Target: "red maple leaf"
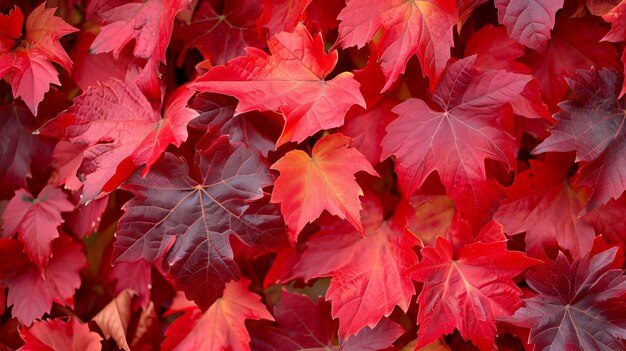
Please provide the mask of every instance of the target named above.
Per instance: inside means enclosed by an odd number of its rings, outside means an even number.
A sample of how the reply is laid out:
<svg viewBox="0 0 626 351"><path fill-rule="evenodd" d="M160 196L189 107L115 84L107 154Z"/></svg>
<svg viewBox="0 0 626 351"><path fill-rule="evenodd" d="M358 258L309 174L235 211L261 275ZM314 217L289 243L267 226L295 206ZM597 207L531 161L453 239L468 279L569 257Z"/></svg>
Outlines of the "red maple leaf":
<svg viewBox="0 0 626 351"><path fill-rule="evenodd" d="M562 111L556 114L557 125L550 129L550 136L534 149L534 154L550 151L576 151L576 162L585 161L579 171L577 183L592 189L592 194L586 206L587 212L606 203L612 198L618 199L626 189L626 118L623 111L624 102L618 99L619 86L617 73L611 69L592 70L588 71L579 71L575 77L568 79L568 83L576 95L576 99L563 102L559 105Z"/></svg>
<svg viewBox="0 0 626 351"><path fill-rule="evenodd" d="M272 179L266 166L258 154L240 145L231 145L223 135L210 148L197 155L195 168L201 176L200 182L190 178L186 162L168 153L153 166L153 170L144 178L135 173L122 188L135 194L134 198L124 205L125 214L120 220L114 252L115 259L119 262L130 262L142 259L152 263L164 256L164 267L178 288L205 310L221 296L226 282L239 279L241 274L233 259L233 252L228 240L232 233L248 244L264 247L281 240L285 229L277 207L258 200L263 197L263 188L272 184Z"/></svg>
<svg viewBox="0 0 626 351"><path fill-rule="evenodd" d="M147 173L150 167L161 155L170 143L178 146L187 139L187 123L198 115L196 111L185 107L194 92L183 86L174 92L166 105L163 119L133 82L126 83L114 79L88 88L85 92L74 100L74 105L51 120L39 129L39 133L88 146L84 152L84 158L79 171L85 179L82 202L88 201L100 195L114 190L136 169L146 163L143 173Z"/></svg>
<svg viewBox="0 0 626 351"><path fill-rule="evenodd" d="M245 320L256 320L263 319L273 321L273 317L261 301L259 296L249 291L250 280L243 279L239 281L227 283L223 296L215 301L206 312L202 313L200 309L192 305L182 309L183 315L177 318L168 328L165 332L166 338L160 348L165 351L194 350L221 351L227 349L235 351L249 351L250 336L246 328ZM170 312L176 312L181 310L171 309Z"/></svg>
<svg viewBox="0 0 626 351"><path fill-rule="evenodd" d="M277 276L269 272L268 279L282 283L299 278L306 280L319 277L331 276L331 283L326 294L326 299L332 303L332 316L339 319L339 336L343 339L355 334L366 326L374 328L383 316L389 316L396 305L406 311L415 290L410 278L403 276L404 271L417 262L417 256L411 248L420 244L419 239L404 230L406 213L398 211L392 219L384 222L380 201L370 193L364 199L364 237L345 222L323 226L321 231L308 239L304 244L304 249L287 260L279 255L276 261ZM287 251L282 254L289 257L291 253Z"/></svg>
<svg viewBox="0 0 626 351"><path fill-rule="evenodd" d="M371 40L380 29L384 29L378 42L379 52L378 60L387 79L383 91L387 90L404 71L410 57L417 54L420 60L422 71L429 77L431 89L435 87L450 57L450 48L453 44L453 34L452 29L456 21L455 1L449 0L424 0L414 1L392 0L371 1L367 0L351 0L338 16L341 21L339 26L340 44L344 48L354 46L361 48Z"/></svg>
<svg viewBox="0 0 626 351"><path fill-rule="evenodd" d="M473 223L483 223L489 220L504 194L501 185L489 179L484 162L486 158L498 161L511 168L513 162L513 138L501 128L497 127L499 123L498 114L503 105L511 101L521 92L530 80L529 76L498 70L480 72L474 67L475 55L451 64L446 70L435 90L432 99L438 109L434 110L424 100L412 98L397 106L392 110L400 116L388 125L386 137L382 141L383 157L396 156L395 168L399 178L399 184L407 196L412 195L425 181L432 172L437 171L441 180L461 215Z"/></svg>
<svg viewBox="0 0 626 351"><path fill-rule="evenodd" d="M585 255L591 248L596 233L587 218L579 218L578 214L584 207L588 198L588 192L575 187L567 176L571 163L569 158L557 155L543 162L530 159L530 168L516 176L514 184L507 188L507 199L496 212L494 218L504 225L505 232L511 235L526 232L525 238L527 247L526 253L535 257L542 257L542 251L551 248L560 248L568 250L572 256L577 257Z"/></svg>
<svg viewBox="0 0 626 351"><path fill-rule="evenodd" d="M20 334L26 344L19 348L20 351L46 351L53 350L76 351L98 351L102 349L100 342L102 339L97 333L90 331L87 324L81 324L72 318L68 322L58 319L38 322L30 327L22 327Z"/></svg>
<svg viewBox="0 0 626 351"><path fill-rule="evenodd" d="M62 236L53 242L52 247L53 255L44 269L40 270L23 252L23 246L19 241L10 239L0 239L0 252L3 259L0 263L0 285L8 287L7 306L13 306L12 315L24 324L29 325L35 320L50 312L53 302L63 305L73 305L73 298L75 291L81 284L79 272L85 264L86 260L80 245L74 242L66 236Z"/></svg>
<svg viewBox="0 0 626 351"><path fill-rule="evenodd" d="M275 163L271 168L280 171L280 176L275 180L271 203L281 203L281 211L290 230L290 238L295 242L298 235L305 225L318 218L324 210L340 218L345 219L360 232L364 232L359 215L361 208L359 197L364 194L355 179L355 173L363 171L373 175L377 173L363 155L353 148L348 148L351 139L341 134L333 134L320 139L314 146L310 157L306 152L299 150L292 150Z"/></svg>
<svg viewBox="0 0 626 351"><path fill-rule="evenodd" d="M37 115L38 106L49 89L50 83L60 85L56 68L52 65L51 61L60 64L66 71L71 71L72 62L59 42L59 38L66 35L77 31L77 29L66 23L59 17L53 16L56 8L46 9L44 2L32 11L24 24L24 18L21 10L17 6L6 15L0 14L0 79L9 73L14 97L21 97L32 112ZM25 35L22 39L22 28L23 24L25 29Z"/></svg>
<svg viewBox="0 0 626 351"><path fill-rule="evenodd" d="M3 222L2 238L9 238L19 232L19 239L24 243L26 252L33 262L41 269L45 267L52 254L51 244L54 239L59 237L58 226L62 223L61 212L73 211L76 206L67 199L67 195L61 190L53 186L46 186L36 198L25 189L20 189L15 192L15 196L10 200L2 216Z"/></svg>
<svg viewBox="0 0 626 351"><path fill-rule="evenodd" d="M441 237L437 238L434 247L426 247L422 249L422 260L407 272L415 281L424 282L424 287L418 298L420 308L418 317L419 331L417 348L425 346L441 337L458 329L463 338L471 341L481 350L495 350L496 321L511 316L522 304L521 298L522 292L511 279L523 272L528 268L541 262L527 257L521 252L507 251L506 241L501 228L495 233L483 233L483 235L492 235L500 241L486 240L465 245L458 256L453 256L453 249L449 242Z"/></svg>
<svg viewBox="0 0 626 351"><path fill-rule="evenodd" d="M304 25L300 24L291 32L282 32L269 39L268 46L272 56L256 48L248 48L244 57L235 58L223 66L216 66L189 86L200 91L216 92L237 97L239 101L236 110L237 114L253 110L282 112L286 122L282 134L277 143L279 145L289 141L301 142L318 131L342 126L345 114L352 105L366 105L358 89L359 85L352 73L344 72L329 80L324 80L335 67L339 56L336 50L325 53L322 35L311 36Z"/></svg>
<svg viewBox="0 0 626 351"><path fill-rule="evenodd" d="M561 252L554 262L548 262L536 271L529 271L526 275L526 282L538 295L524 299L524 305L509 321L531 329L530 342L535 345L535 350L617 350L626 348L626 305L624 298L626 291L626 276L621 268L624 262L623 251L614 246L603 251L594 250L584 257L571 261Z"/></svg>

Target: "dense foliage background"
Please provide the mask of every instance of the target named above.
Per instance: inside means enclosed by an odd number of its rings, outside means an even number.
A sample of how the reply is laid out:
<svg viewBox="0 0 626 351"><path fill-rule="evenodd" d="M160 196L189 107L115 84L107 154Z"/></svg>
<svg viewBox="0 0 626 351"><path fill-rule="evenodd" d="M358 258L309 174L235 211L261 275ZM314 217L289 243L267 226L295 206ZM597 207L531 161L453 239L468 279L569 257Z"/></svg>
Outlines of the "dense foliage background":
<svg viewBox="0 0 626 351"><path fill-rule="evenodd" d="M626 144L623 49L626 38L626 3L613 0L145 0L4 1L0 2L0 350L434 350L626 350L626 283L623 248L626 238Z"/></svg>

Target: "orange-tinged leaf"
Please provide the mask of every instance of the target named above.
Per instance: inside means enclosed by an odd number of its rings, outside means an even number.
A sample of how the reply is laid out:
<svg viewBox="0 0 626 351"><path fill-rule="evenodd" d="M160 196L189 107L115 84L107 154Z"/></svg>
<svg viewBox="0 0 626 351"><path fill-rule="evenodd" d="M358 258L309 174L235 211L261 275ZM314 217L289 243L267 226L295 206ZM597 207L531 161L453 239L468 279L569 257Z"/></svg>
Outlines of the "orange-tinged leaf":
<svg viewBox="0 0 626 351"><path fill-rule="evenodd" d="M127 340L128 336L127 333L133 310L132 305L133 298L136 296L136 293L128 289L123 291L108 304L95 316L92 319L99 327L106 339L113 338L118 347L126 351L131 351Z"/></svg>
<svg viewBox="0 0 626 351"><path fill-rule="evenodd" d="M384 316L390 316L396 305L406 312L415 291L411 278L403 274L408 268L417 263L417 256L413 250L414 246L420 245L420 241L405 229L406 207L399 209L390 220L384 221L380 200L368 192L364 198L363 216L365 224L365 236L362 236L346 222L323 225L321 230L304 242L303 250L295 252L283 251L268 276L280 284L299 278L306 280L321 277L331 277L331 282L326 295L326 300L332 303L332 316L339 319L339 335L341 339L350 338L367 326L374 329ZM285 260L285 256L292 256Z"/></svg>
<svg viewBox="0 0 626 351"><path fill-rule="evenodd" d="M234 96L240 100L236 110L237 114L254 110L282 112L286 122L278 145L290 141L300 142L318 131L338 127L342 125L346 113L351 106L358 105L365 107L365 102L359 90L359 84L348 71L341 73L331 80L325 80L337 64L338 54L335 49L326 54L321 34L312 37L304 25L300 24L291 32L282 32L277 34L267 42L272 56L259 49L247 48L245 56L233 59L223 66L215 67L191 84L191 88L201 91L216 92Z"/></svg>
<svg viewBox="0 0 626 351"><path fill-rule="evenodd" d="M378 175L366 158L355 149L348 147L351 139L341 134L333 134L320 139L313 148L311 156L300 150L291 151L273 165L272 169L278 170L281 174L275 182L271 203L281 203L281 211L291 232L290 237L295 241L298 235L305 225L318 218L324 210L350 222L361 234L363 230L359 214L362 207L359 198L364 193L356 182L354 174L363 170L372 175Z"/></svg>
<svg viewBox="0 0 626 351"><path fill-rule="evenodd" d="M245 320L258 320L262 319L273 321L273 317L261 301L259 296L249 291L250 281L246 279L228 283L224 291L224 296L215 301L213 305L203 314L196 306L184 309L184 314L176 319L165 332L166 338L161 346L163 351L178 351L195 350L218 351L228 350L237 351L249 351L250 336L245 325Z"/></svg>

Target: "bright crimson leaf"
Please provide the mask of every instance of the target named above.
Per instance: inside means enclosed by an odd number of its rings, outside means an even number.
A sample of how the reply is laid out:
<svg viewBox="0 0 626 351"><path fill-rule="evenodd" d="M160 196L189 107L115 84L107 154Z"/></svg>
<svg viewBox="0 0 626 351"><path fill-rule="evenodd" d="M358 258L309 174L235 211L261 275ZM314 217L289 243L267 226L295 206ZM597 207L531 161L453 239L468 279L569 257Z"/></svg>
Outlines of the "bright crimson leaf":
<svg viewBox="0 0 626 351"><path fill-rule="evenodd" d="M346 113L351 106L358 105L365 107L365 102L358 88L359 84L349 72L341 73L331 80L324 80L334 68L339 57L336 49L326 54L321 34L312 37L304 25L300 24L291 32L281 32L267 41L272 56L258 49L252 48L246 49L246 56L234 59L223 66L216 66L189 86L200 91L215 92L234 96L240 99L236 109L237 114L254 110L269 110L283 113L286 123L277 145L290 141L300 142L320 130L334 128L342 125Z"/></svg>
<svg viewBox="0 0 626 351"><path fill-rule="evenodd" d="M32 327L24 327L19 331L26 344L18 349L20 351L53 351L57 350L72 351L99 351L103 348L100 342L103 339L96 333L90 331L87 324L81 324L72 318L67 322L58 319L54 320L37 322Z"/></svg>
<svg viewBox="0 0 626 351"><path fill-rule="evenodd" d="M50 83L60 85L56 68L52 65L51 61L60 64L65 70L70 71L72 66L72 62L59 42L59 38L66 35L77 31L77 29L66 23L59 17L53 16L56 8L46 9L44 2L32 11L28 17L25 24L22 12L17 6L6 15L0 14L0 78L11 73L10 80L14 97L21 97L29 108L36 116L39 104L43 99L44 95L49 89ZM22 28L23 24L25 29L25 35L22 39Z"/></svg>
<svg viewBox="0 0 626 351"><path fill-rule="evenodd" d="M85 178L82 202L93 199L103 192L107 193L115 189L137 168L145 164L144 175L170 144L178 146L187 139L187 123L199 114L185 105L193 95L193 91L183 87L174 92L166 105L163 118L153 109L148 101L134 83L126 83L113 79L96 86L90 87L74 101L74 105L40 128L39 132L44 135L60 138L75 143L89 146L84 152L84 159L79 171Z"/></svg>
<svg viewBox="0 0 626 351"><path fill-rule="evenodd" d="M554 26L556 12L563 7L563 0L495 0L495 6L498 11L498 16L499 22L505 26L510 37L513 38L522 44L535 50L544 51L550 36L550 32Z"/></svg>
<svg viewBox="0 0 626 351"><path fill-rule="evenodd" d="M488 179L484 161L488 158L501 162L509 168L513 163L513 138L501 128L497 128L499 111L503 105L511 101L521 92L530 80L529 76L497 70L481 72L474 67L475 55L451 64L447 69L434 92L432 99L439 107L436 111L421 99L409 99L392 110L400 116L387 127L387 134L382 143L383 157L396 156L395 168L399 178L399 184L408 197L421 186L432 172L437 171L449 195L453 199L461 215L474 223L483 223L488 221L504 194L501 185Z"/></svg>
<svg viewBox="0 0 626 351"><path fill-rule="evenodd" d="M554 262L548 262L536 271L531 271L526 274L526 282L538 295L524 300L524 307L519 309L511 321L516 324L531 328L530 342L535 345L535 350L618 350L626 348L626 304L623 299L626 292L626 276L621 268L624 261L623 252L615 246L604 251L589 254L584 257L571 261L561 252Z"/></svg>
<svg viewBox="0 0 626 351"><path fill-rule="evenodd" d="M130 262L142 259L152 263L164 256L164 267L179 289L183 290L188 298L193 300L203 309L207 309L222 293L226 283L240 278L241 274L233 259L233 253L228 237L235 235L247 244L259 246L268 246L282 238L285 229L277 207L258 200L263 197L263 188L272 184L272 179L259 155L240 145L231 145L224 135L196 158L196 167L201 177L200 182L190 178L187 165L184 160L168 154L153 166L153 170L144 178L135 173L122 188L132 192L136 196L124 205L125 214L120 220L114 252L115 259L119 262Z"/></svg>
<svg viewBox="0 0 626 351"><path fill-rule="evenodd" d="M19 241L10 239L0 239L0 256L4 258L0 263L0 284L9 288L7 299L7 306L13 306L12 315L18 319L22 324L30 325L34 320L42 317L44 313L49 313L53 302L72 306L74 293L81 283L79 272L86 263L85 257L82 252L81 245L74 242L66 236L62 236L53 242L52 247L53 256L41 272L35 264L31 263L27 256L23 252L23 246Z"/></svg>
<svg viewBox="0 0 626 351"><path fill-rule="evenodd" d="M579 171L578 184L588 187L593 191L586 208L587 212L607 202L612 198L617 199L626 189L626 134L624 108L624 102L618 99L619 84L617 73L610 69L579 71L574 78L568 79L568 83L576 95L576 99L563 102L559 106L562 111L556 114L557 125L550 129L551 136L535 148L534 153L541 153L549 151L576 151L576 161L585 161Z"/></svg>
<svg viewBox="0 0 626 351"><path fill-rule="evenodd" d="M505 238L500 229L501 241L485 242L477 242L466 245L461 251L458 257L453 256L452 247L448 241L442 238L437 238L434 247L425 247L422 251L422 261L409 271L412 278L420 282L424 282L424 287L418 298L420 308L418 317L419 331L417 348L425 346L457 328L464 339L470 340L481 350L495 350L494 338L496 334L496 321L511 316L522 304L522 292L511 279L528 268L541 262L527 257L521 252L507 251Z"/></svg>
<svg viewBox="0 0 626 351"><path fill-rule="evenodd" d="M410 233L404 230L406 213L399 210L391 220L384 221L380 201L371 195L366 195L364 202L364 237L345 222L322 227L322 230L307 240L302 251L296 253L287 267L275 267L285 273L278 275L278 282L282 283L299 278L306 280L326 276L332 277L330 286L326 294L326 299L332 303L332 316L339 319L339 335L342 339L358 333L365 326L375 327L383 316L389 316L396 305L406 311L415 290L410 278L403 275L404 271L417 262L417 256L412 248L420 244L419 240ZM276 260L280 265L281 261L280 255Z"/></svg>
<svg viewBox="0 0 626 351"><path fill-rule="evenodd" d="M194 13L190 25L176 27L174 33L174 39L185 44L177 61L181 65L189 49L194 48L200 51L203 57L210 60L213 65L222 65L234 58L244 54L244 48L253 47L264 48L265 42L262 38L262 32L257 29L257 21L261 15L263 8L262 1L254 0L234 0L225 1L221 9L210 2L200 2L198 9Z"/></svg>
<svg viewBox="0 0 626 351"><path fill-rule="evenodd" d="M341 21L339 27L340 43L343 48L357 45L360 49L371 40L379 30L384 29L378 43L379 49L379 55L378 59L387 78L383 91L388 89L404 71L409 58L414 55L418 55L423 72L429 77L431 89L435 87L450 57L450 48L453 44L453 27L456 23L456 9L454 0L419 0L415 1L393 0L376 1L362 0L351 0L338 16Z"/></svg>
<svg viewBox="0 0 626 351"><path fill-rule="evenodd" d="M61 190L53 186L46 186L36 198L25 189L21 189L15 192L15 196L10 200L2 216L4 223L2 237L8 238L19 232L19 239L24 243L27 254L42 270L51 256L51 244L54 239L60 237L57 228L62 222L61 212L73 211L76 206L67 199L67 195Z"/></svg>
<svg viewBox="0 0 626 351"><path fill-rule="evenodd" d="M161 62L165 63L165 53L171 37L176 14L189 6L189 0L148 0L144 2L130 2L111 9L101 14L104 23L100 32L92 44L91 51L95 53L113 52L114 56L118 57L121 51L131 40L135 39L134 56L147 59L155 57Z"/></svg>
<svg viewBox="0 0 626 351"><path fill-rule="evenodd" d="M221 351L227 349L234 351L250 351L250 336L245 325L245 320L256 320L263 319L273 321L273 317L261 301L259 296L249 291L250 280L244 279L228 283L224 291L224 296L216 300L204 314L196 307L187 308L183 310L184 314L174 321L166 331L166 337L161 350L168 351L200 350L215 351Z"/></svg>
<svg viewBox="0 0 626 351"><path fill-rule="evenodd" d="M362 207L359 198L364 193L355 180L355 173L363 171L373 175L378 175L366 158L355 149L348 147L351 139L341 134L333 134L320 139L314 146L310 156L302 150L295 150L291 151L273 165L272 169L278 170L280 175L274 184L271 202L276 203L281 203L281 211L290 230L290 237L294 242L304 226L318 218L324 210L347 221L360 232L364 232L359 213Z"/></svg>
<svg viewBox="0 0 626 351"><path fill-rule="evenodd" d="M558 248L567 249L572 256L580 257L586 254L591 248L595 234L594 228L586 218L579 218L578 215L585 205L588 198L588 192L575 187L567 176L570 166L566 156L559 155L544 162L534 160L530 160L530 169L517 175L514 184L507 189L507 199L498 210L494 218L504 225L505 232L511 235L526 232L525 240L527 245L526 251L530 256L541 257L542 250L550 248Z"/></svg>

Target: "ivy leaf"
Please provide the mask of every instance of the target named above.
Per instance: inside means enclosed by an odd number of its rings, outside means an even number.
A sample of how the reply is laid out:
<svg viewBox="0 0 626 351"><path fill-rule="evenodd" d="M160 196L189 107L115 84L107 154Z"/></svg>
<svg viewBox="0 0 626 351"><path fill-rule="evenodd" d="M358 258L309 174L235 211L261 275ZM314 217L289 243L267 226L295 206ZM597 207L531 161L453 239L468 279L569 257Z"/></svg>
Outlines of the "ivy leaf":
<svg viewBox="0 0 626 351"><path fill-rule="evenodd" d="M227 282L239 279L241 274L233 259L233 253L228 237L235 235L247 244L266 248L281 239L285 229L277 207L263 201L263 188L272 184L272 178L258 153L253 152L241 145L230 145L227 136L222 136L213 143L210 148L197 155L194 173L200 174L200 182L190 178L186 161L168 153L154 165L152 171L144 178L135 173L122 188L133 193L135 197L123 206L125 213L120 220L114 250L114 257L117 262L131 262L143 259L152 263L164 256L163 265L179 290L183 290L188 298L194 300L204 311L220 296Z"/></svg>

